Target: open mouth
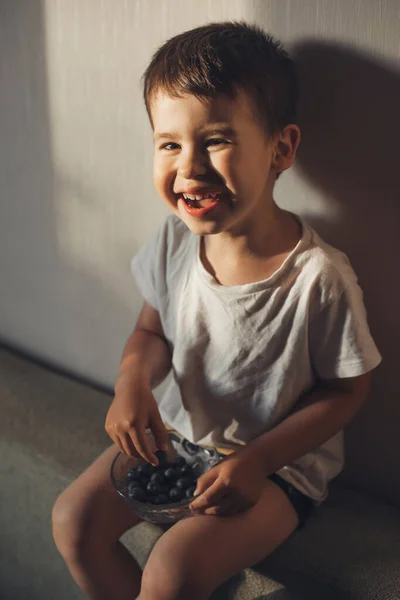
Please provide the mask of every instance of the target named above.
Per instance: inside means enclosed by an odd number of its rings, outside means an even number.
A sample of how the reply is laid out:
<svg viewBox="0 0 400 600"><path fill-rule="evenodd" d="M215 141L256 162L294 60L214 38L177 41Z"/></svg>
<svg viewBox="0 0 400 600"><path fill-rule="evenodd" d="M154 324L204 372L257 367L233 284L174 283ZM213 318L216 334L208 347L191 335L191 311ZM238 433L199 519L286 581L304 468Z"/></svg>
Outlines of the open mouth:
<svg viewBox="0 0 400 600"><path fill-rule="evenodd" d="M200 195L182 194L181 196L188 207L195 209L200 209L209 207L213 205L218 202L222 195L222 191L218 193L211 193L204 195Z"/></svg>

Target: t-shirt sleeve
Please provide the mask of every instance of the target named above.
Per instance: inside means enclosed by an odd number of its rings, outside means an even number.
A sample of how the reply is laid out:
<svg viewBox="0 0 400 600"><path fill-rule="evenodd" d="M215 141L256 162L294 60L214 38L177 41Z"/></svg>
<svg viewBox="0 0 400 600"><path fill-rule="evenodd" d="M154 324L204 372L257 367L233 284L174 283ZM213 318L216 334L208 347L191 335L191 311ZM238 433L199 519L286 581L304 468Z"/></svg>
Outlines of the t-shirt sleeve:
<svg viewBox="0 0 400 600"><path fill-rule="evenodd" d="M318 377L324 379L354 377L368 372L378 366L382 359L369 330L366 311L363 301L362 289L355 283L345 286L340 294L317 314L311 322L309 332L309 345L312 365Z"/></svg>
<svg viewBox="0 0 400 600"><path fill-rule="evenodd" d="M131 260L131 271L137 286L144 300L154 308L159 311L159 280L162 275L162 266L160 262L162 250L162 245L165 234L166 225L164 223L150 238L147 242Z"/></svg>

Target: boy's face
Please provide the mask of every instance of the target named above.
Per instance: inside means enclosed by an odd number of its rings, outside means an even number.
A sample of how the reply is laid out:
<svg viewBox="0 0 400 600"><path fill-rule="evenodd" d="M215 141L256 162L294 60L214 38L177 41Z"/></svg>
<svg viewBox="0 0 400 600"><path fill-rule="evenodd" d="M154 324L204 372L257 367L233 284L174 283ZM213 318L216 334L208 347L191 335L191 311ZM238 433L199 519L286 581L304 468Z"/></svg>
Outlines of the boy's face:
<svg viewBox="0 0 400 600"><path fill-rule="evenodd" d="M176 99L159 92L152 100L151 111L154 133L154 180L157 191L173 212L181 218L193 233L204 235L226 232L245 233L251 230L251 224L258 220L267 218L272 204L272 190L276 175L273 164L275 144L267 139L266 135L254 116L255 112L246 94L241 90L236 98L220 97L202 102L191 94Z"/></svg>

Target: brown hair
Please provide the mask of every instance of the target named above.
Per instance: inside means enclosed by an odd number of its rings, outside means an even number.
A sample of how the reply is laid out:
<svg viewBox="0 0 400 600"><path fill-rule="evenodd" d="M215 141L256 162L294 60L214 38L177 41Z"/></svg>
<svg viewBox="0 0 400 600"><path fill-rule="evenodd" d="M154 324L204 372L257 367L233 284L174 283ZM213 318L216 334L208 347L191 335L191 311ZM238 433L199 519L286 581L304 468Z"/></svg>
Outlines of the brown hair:
<svg viewBox="0 0 400 600"><path fill-rule="evenodd" d="M151 100L155 93L161 90L173 97L178 97L184 94L192 94L202 100L220 95L236 98L238 88L246 92L257 110L259 119L267 134L272 136L281 131L287 124L296 123L297 77L295 65L280 42L257 26L243 22L220 22L198 27L173 37L163 44L155 53L142 78L145 104L151 122Z"/></svg>

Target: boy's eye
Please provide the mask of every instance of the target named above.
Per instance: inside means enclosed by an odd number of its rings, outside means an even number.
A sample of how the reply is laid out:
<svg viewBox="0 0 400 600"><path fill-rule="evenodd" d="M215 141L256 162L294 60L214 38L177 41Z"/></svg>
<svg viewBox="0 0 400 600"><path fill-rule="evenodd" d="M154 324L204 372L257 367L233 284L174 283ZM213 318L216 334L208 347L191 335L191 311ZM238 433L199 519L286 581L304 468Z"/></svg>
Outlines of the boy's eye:
<svg viewBox="0 0 400 600"><path fill-rule="evenodd" d="M208 147L211 146L212 147L230 143L226 140L221 138L212 138L208 140L207 140L205 144L207 148ZM177 143L170 142L162 145L160 149L164 150L171 151L175 150L180 147Z"/></svg>
<svg viewBox="0 0 400 600"><path fill-rule="evenodd" d="M170 150L175 150L178 146L178 144L174 143L168 143L161 146L161 149Z"/></svg>
<svg viewBox="0 0 400 600"><path fill-rule="evenodd" d="M215 146L228 143L227 140L220 138L214 138L207 140L206 145L209 146Z"/></svg>

